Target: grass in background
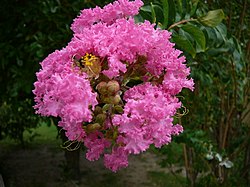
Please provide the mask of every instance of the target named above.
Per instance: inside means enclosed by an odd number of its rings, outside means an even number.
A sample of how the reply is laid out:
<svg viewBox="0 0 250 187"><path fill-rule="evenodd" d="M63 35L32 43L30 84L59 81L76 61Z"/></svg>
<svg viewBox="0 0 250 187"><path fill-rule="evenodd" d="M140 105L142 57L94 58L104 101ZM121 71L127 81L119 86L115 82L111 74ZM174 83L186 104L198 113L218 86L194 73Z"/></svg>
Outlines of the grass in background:
<svg viewBox="0 0 250 187"><path fill-rule="evenodd" d="M51 144L61 144L61 140L62 139L58 138L58 133L57 129L55 125L52 125L48 126L47 124L43 123L40 126L34 129L30 129L29 131L25 130L23 136L24 134L24 138L25 146L28 145ZM8 137L7 137L0 141L0 143L1 147L6 148L12 146L19 146L20 144L21 143Z"/></svg>
<svg viewBox="0 0 250 187"><path fill-rule="evenodd" d="M186 179L183 177L177 174L178 175L174 175L170 173L166 173L158 171L149 171L148 173L148 177L149 177L153 186L162 187L181 187L185 186L186 182Z"/></svg>
<svg viewBox="0 0 250 187"><path fill-rule="evenodd" d="M27 142L38 144L56 143L61 142L61 141L58 137L58 133L57 129L55 125L52 125L48 126L47 124L43 123L38 128L32 129L29 132L27 131L24 132L24 140Z"/></svg>

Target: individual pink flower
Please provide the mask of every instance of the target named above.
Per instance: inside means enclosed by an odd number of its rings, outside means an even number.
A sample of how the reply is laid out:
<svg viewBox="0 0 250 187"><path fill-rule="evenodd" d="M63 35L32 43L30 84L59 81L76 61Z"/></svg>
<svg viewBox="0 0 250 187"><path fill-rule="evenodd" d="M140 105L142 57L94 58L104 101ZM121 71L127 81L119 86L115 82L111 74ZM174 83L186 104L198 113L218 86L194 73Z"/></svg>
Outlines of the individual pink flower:
<svg viewBox="0 0 250 187"><path fill-rule="evenodd" d="M106 148L110 147L110 142L104 138L102 133L98 132L94 132L86 136L84 140L84 145L87 149L88 148L86 155L86 158L91 161L98 160L103 153L105 149Z"/></svg>
<svg viewBox="0 0 250 187"><path fill-rule="evenodd" d="M125 151L123 147L120 147L112 149L112 153L110 154L105 154L104 157L104 165L108 168L115 172L121 168L129 166L128 165L128 155L127 151Z"/></svg>
<svg viewBox="0 0 250 187"><path fill-rule="evenodd" d="M65 133L66 137L71 141L77 141L82 142L85 137L86 137L86 133L83 129L82 126L82 122L72 122L64 121L64 119L62 119L62 120L58 122L58 126L63 128L66 132Z"/></svg>

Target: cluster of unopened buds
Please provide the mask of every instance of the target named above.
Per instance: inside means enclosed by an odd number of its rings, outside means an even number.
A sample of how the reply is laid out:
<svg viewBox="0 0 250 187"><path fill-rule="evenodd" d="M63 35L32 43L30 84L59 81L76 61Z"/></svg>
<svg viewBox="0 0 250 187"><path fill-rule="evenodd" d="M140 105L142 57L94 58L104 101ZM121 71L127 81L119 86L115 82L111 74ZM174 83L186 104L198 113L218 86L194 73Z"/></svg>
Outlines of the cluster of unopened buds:
<svg viewBox="0 0 250 187"><path fill-rule="evenodd" d="M121 98L119 93L120 89L120 86L118 82L114 80L110 80L112 81L105 82L103 81L99 83L96 87L97 90L99 94L97 99L102 106L96 106L94 112L93 110L94 115L93 117L94 119L92 120L94 123L89 124L83 127L87 133L92 132L96 130L105 130L104 125L104 124L107 119L108 118L112 118L112 115L116 113L121 113L123 112L123 108L121 105Z"/></svg>
<svg viewBox="0 0 250 187"><path fill-rule="evenodd" d="M174 116L182 105L177 96L184 87L193 90L193 80L188 78L190 71L185 64L185 57L181 55L182 52L174 48L174 44L170 42L171 33L165 30L155 29L155 25L147 21L143 23L136 23L133 17L139 12L139 8L143 5L141 0L130 1L126 0L119 0L102 8L87 9L82 11L79 17L75 19L71 27L74 33L72 40L66 47L49 55L41 64L42 68L37 74L37 80L34 84L35 108L39 114L46 116L52 116L60 118L58 125L65 130L69 141L82 143L87 148L86 157L90 161L97 160L103 155L105 166L115 172L120 168L128 166L128 155L137 154L147 150L151 144L158 148L171 142L172 136L180 133L184 130L180 124L174 124Z"/></svg>

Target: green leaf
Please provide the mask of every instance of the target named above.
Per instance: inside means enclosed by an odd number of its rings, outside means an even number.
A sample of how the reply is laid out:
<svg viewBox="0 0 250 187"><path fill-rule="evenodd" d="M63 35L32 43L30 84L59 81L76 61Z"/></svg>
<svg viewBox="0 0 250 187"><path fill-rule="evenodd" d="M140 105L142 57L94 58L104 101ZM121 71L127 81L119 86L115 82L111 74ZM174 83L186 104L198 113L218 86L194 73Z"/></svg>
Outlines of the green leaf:
<svg viewBox="0 0 250 187"><path fill-rule="evenodd" d="M151 13L151 6L150 5L146 5L140 8L140 15L139 13L140 17L141 18L139 18L137 14L137 16L136 21L143 22L145 20L151 20L151 16L152 18ZM138 21L138 17L139 19Z"/></svg>
<svg viewBox="0 0 250 187"><path fill-rule="evenodd" d="M213 47L214 44L216 40L216 34L214 28L208 27L202 27L203 32L205 33L206 39L206 43L208 48Z"/></svg>
<svg viewBox="0 0 250 187"><path fill-rule="evenodd" d="M156 23L156 15L153 3L152 2L150 3L151 7L151 13L152 19L152 23Z"/></svg>
<svg viewBox="0 0 250 187"><path fill-rule="evenodd" d="M192 44L188 39L183 36L179 35L173 35L172 40L173 38L174 43L184 51L189 53L189 55L190 53L192 57L195 58L196 54L196 52Z"/></svg>
<svg viewBox="0 0 250 187"><path fill-rule="evenodd" d="M143 6L139 9L146 12L150 12L151 14L151 6L147 5Z"/></svg>
<svg viewBox="0 0 250 187"><path fill-rule="evenodd" d="M193 16L195 13L197 9L197 6L199 2L199 0L192 0L192 4L191 9L190 16Z"/></svg>
<svg viewBox="0 0 250 187"><path fill-rule="evenodd" d="M135 22L138 23L142 23L144 21L143 17L139 14L139 15L134 16Z"/></svg>
<svg viewBox="0 0 250 187"><path fill-rule="evenodd" d="M177 0L178 13L179 12L182 16L183 10L182 0Z"/></svg>
<svg viewBox="0 0 250 187"><path fill-rule="evenodd" d="M139 16L140 14L140 19L138 16L136 19L136 21L138 21L144 22L146 20L150 20L151 18L151 12L148 12L141 10ZM137 19L139 18L140 20ZM142 21L141 20L142 18Z"/></svg>
<svg viewBox="0 0 250 187"><path fill-rule="evenodd" d="M185 14L189 12L187 11L188 9L188 4L187 0L182 0L183 16L187 15Z"/></svg>
<svg viewBox="0 0 250 187"><path fill-rule="evenodd" d="M181 27L181 28L192 36L195 41L200 47L202 51L205 51L206 45L206 39L204 33L197 27L191 24L186 24Z"/></svg>
<svg viewBox="0 0 250 187"><path fill-rule="evenodd" d="M220 24L216 26L216 30L218 30L221 34L223 38L224 41L226 41L227 33L227 28L225 24L221 23Z"/></svg>
<svg viewBox="0 0 250 187"><path fill-rule="evenodd" d="M169 7L168 0L162 0L163 10L163 12L164 20L162 25L162 29L166 29L168 25L169 13Z"/></svg>
<svg viewBox="0 0 250 187"><path fill-rule="evenodd" d="M224 44L224 40L225 41L221 33L215 28L214 29L216 36L215 46L218 47L219 47Z"/></svg>
<svg viewBox="0 0 250 187"><path fill-rule="evenodd" d="M224 13L222 9L216 9L218 10L209 11L205 16L198 18L198 21L202 24L206 26L212 27L216 27L224 18Z"/></svg>
<svg viewBox="0 0 250 187"><path fill-rule="evenodd" d="M176 18L176 11L175 4L174 0L168 0L169 9L168 20L168 25L170 25L174 23Z"/></svg>

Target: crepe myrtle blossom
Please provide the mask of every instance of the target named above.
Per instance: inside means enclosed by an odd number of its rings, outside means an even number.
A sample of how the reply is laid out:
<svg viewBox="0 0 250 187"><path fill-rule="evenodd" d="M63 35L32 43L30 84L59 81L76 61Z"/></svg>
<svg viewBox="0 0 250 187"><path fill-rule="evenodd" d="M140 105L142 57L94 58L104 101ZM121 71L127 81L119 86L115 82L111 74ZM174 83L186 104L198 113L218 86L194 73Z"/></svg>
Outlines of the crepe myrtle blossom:
<svg viewBox="0 0 250 187"><path fill-rule="evenodd" d="M148 149L150 145L160 147L171 142L173 135L177 135L183 131L182 125L172 123L177 111L182 105L176 96L185 88L193 90L194 84L192 79L188 78L191 70L185 66L185 58L180 51L174 48L174 43L170 42L171 33L165 30L155 29L155 25L147 21L143 23L135 23L133 16L138 14L139 9L143 4L141 0L130 1L126 0L119 0L102 8L86 9L75 19L71 27L74 33L73 37L66 47L51 54L41 62L41 69L37 74L37 80L34 84L35 106L36 112L44 116L52 116L61 118L58 125L64 129L69 140L82 142L87 149L86 158L92 161L104 156L104 165L115 172L121 168L128 166L128 155L133 154L138 154Z"/></svg>

